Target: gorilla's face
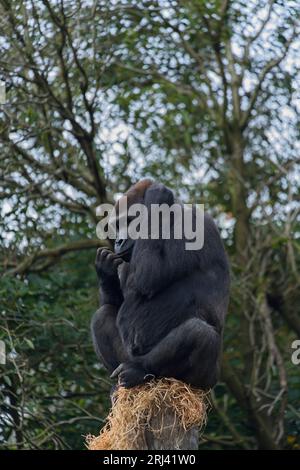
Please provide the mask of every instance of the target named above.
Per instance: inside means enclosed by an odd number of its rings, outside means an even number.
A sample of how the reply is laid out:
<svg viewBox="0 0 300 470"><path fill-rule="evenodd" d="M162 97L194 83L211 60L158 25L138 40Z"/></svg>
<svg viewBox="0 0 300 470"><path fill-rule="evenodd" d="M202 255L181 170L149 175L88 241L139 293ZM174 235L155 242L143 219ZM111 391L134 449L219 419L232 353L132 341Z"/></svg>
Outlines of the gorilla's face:
<svg viewBox="0 0 300 470"><path fill-rule="evenodd" d="M128 238L126 239L118 238L115 240L114 249L115 253L126 262L130 262L135 242L135 240Z"/></svg>
<svg viewBox="0 0 300 470"><path fill-rule="evenodd" d="M127 232L125 237L121 229L122 222L126 224L127 230L130 223L134 218L127 213L132 204L144 204L146 190L153 184L153 181L149 179L145 179L136 184L129 189L118 201L115 206L116 212L116 220L117 238L114 244L114 250L116 254L126 262L130 262L130 261L135 243L136 240L129 238ZM126 198L125 208L126 206L125 213L121 206Z"/></svg>

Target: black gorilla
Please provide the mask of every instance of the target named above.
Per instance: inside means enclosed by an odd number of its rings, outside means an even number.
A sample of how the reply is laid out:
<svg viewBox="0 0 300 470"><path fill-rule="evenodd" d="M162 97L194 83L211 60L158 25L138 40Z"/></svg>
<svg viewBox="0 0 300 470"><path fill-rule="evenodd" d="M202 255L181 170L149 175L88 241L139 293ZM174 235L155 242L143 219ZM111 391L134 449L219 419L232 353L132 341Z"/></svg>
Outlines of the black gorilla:
<svg viewBox="0 0 300 470"><path fill-rule="evenodd" d="M97 354L114 378L118 376L120 384L129 387L142 383L152 377L173 377L204 390L214 386L218 378L224 320L228 305L229 287L229 272L227 259L219 233L212 219L205 213L204 234L204 247L197 251L186 251L185 240L170 239L146 240L116 240L114 253L107 249L97 250L96 269L100 282L100 308L94 315L91 326L94 345ZM139 182L126 193L128 204L143 203L148 207L154 203L173 205L175 200L172 191L160 184L147 179Z"/></svg>

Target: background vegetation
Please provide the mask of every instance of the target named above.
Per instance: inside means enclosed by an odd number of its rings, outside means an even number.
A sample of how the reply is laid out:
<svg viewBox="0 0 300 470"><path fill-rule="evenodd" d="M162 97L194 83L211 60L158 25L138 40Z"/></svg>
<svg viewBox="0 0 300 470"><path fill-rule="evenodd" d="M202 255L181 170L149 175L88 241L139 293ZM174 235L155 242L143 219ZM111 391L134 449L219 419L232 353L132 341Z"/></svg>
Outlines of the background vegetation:
<svg viewBox="0 0 300 470"><path fill-rule="evenodd" d="M218 223L230 257L232 272L232 294L225 335L222 377L212 396L213 411L199 448L219 449L300 448L300 367L291 363L292 341L300 337L299 152L300 109L299 80L299 2L295 0L164 0L152 1L34 0L16 1L0 0L0 78L6 82L6 103L0 106L1 231L0 338L6 343L7 363L0 366L0 446L12 449L83 449L83 435L99 431L108 410L109 379L92 350L89 328L90 317L97 306L97 288L93 265L96 247L102 244L95 236L95 208L102 202L110 201L139 178L150 176L174 188L185 201L204 202Z"/></svg>

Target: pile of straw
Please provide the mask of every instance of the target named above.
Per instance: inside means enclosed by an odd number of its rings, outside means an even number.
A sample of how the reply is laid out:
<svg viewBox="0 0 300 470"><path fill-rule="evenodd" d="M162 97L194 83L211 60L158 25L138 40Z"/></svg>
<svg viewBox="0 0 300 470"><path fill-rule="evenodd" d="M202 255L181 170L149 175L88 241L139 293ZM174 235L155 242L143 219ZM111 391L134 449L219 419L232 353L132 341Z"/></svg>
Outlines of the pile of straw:
<svg viewBox="0 0 300 470"><path fill-rule="evenodd" d="M175 428L180 429L184 432L196 426L201 428L206 422L208 402L207 393L193 388L178 380L163 378L129 389L120 386L113 396L113 406L110 412L105 425L98 436L89 435L86 439L88 450L132 450L144 448L143 441L145 437L145 432L151 432L157 439L168 426L168 433L172 433ZM171 423L169 418L164 421L165 416L172 416Z"/></svg>

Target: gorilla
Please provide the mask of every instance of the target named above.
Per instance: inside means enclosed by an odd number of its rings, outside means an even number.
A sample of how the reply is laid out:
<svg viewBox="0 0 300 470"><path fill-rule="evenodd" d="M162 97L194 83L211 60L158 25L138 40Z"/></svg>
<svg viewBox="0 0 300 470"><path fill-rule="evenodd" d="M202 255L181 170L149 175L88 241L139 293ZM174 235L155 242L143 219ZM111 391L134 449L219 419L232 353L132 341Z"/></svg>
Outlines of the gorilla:
<svg viewBox="0 0 300 470"><path fill-rule="evenodd" d="M204 246L198 250L185 250L185 238L155 239L116 239L114 252L107 249L98 249L96 259L96 270L100 285L100 307L92 318L91 328L94 347L98 357L108 370L112 378L118 377L119 385L129 388L143 383L154 378L166 377L178 379L194 387L206 390L214 386L218 380L224 321L228 305L229 291L229 267L223 244L216 226L211 217L205 213L204 218ZM132 186L125 194L128 207L136 203L143 203L147 209L153 204L166 204L170 206L177 201L172 191L162 184L146 178Z"/></svg>

